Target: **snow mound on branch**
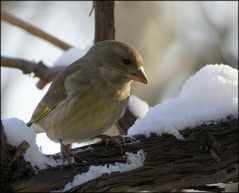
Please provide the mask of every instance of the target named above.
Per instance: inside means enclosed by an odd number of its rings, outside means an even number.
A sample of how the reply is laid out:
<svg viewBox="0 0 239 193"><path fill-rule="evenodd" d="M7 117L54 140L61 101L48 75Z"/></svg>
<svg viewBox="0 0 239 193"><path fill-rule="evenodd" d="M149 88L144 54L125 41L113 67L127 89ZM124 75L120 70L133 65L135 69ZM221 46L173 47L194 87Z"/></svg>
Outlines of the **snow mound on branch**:
<svg viewBox="0 0 239 193"><path fill-rule="evenodd" d="M140 99L136 96L134 95L130 95L129 102L128 106L130 111L138 118L141 119L145 116L149 109L149 105L144 101Z"/></svg>
<svg viewBox="0 0 239 193"><path fill-rule="evenodd" d="M80 58L84 56L87 52L93 45L93 43L91 43L83 49L81 48L71 48L64 52L53 64L53 66L67 66L71 64Z"/></svg>
<svg viewBox="0 0 239 193"><path fill-rule="evenodd" d="M26 126L26 125L23 121L16 118L11 118L3 120L2 119L2 123L4 128L4 132L6 136L7 140L7 142L11 145L16 148L21 144L21 142L25 140L30 146L23 155L25 160L30 162L33 168L38 169L43 169L47 168L48 164L50 166L55 166L63 164L64 163L60 160L55 160L47 157L39 151L39 148L36 143L36 135L32 128Z"/></svg>
<svg viewBox="0 0 239 193"><path fill-rule="evenodd" d="M151 108L142 120L137 120L133 126L128 131L128 135L131 136L139 134L143 134L150 137L150 133L155 133L159 135L166 133L172 134L179 139L183 137L179 134L179 130L190 128L213 121L215 122L225 118L228 116L238 117L238 70L227 65L219 64L212 65L207 65L202 68L193 76L188 79L183 86L180 95L176 98L168 99L157 105Z"/></svg>

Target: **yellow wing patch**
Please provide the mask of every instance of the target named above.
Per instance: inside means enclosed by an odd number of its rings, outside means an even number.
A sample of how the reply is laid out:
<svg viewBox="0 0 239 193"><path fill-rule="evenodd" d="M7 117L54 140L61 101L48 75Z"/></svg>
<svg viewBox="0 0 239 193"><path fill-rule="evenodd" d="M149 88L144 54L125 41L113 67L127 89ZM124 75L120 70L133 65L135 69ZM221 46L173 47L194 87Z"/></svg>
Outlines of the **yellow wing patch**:
<svg viewBox="0 0 239 193"><path fill-rule="evenodd" d="M56 77L53 81L50 87L45 95L35 109L31 118L30 122L27 123L28 127L29 126L33 123L35 123L44 118L50 112L54 109L63 101L67 98L67 94L66 92L64 82L65 84L65 79L71 74L76 71L80 69L80 64L79 66L77 62L74 66L74 62L73 64L67 67L64 71L64 73Z"/></svg>
<svg viewBox="0 0 239 193"><path fill-rule="evenodd" d="M55 108L51 108L47 106L43 106L45 107L42 107L40 111L36 114L34 114L30 122L32 122L30 123L36 122L41 119L47 114Z"/></svg>

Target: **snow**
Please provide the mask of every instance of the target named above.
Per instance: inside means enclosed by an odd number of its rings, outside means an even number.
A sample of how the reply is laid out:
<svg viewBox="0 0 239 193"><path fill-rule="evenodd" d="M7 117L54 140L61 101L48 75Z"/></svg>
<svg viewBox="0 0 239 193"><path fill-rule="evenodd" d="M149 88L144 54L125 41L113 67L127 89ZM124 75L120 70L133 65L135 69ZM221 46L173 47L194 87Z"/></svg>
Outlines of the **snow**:
<svg viewBox="0 0 239 193"><path fill-rule="evenodd" d="M144 154L143 150L140 150L135 154L127 152L126 154L127 158L127 163L120 163L116 162L115 164L104 165L100 166L90 166L88 171L84 173L77 175L74 177L73 181L66 184L63 190L60 190L60 192L64 192L69 190L86 182L92 180L101 176L104 174L110 174L113 172L124 172L132 170L140 167L143 166L145 158L145 154Z"/></svg>
<svg viewBox="0 0 239 193"><path fill-rule="evenodd" d="M10 119L6 119L2 120L2 122L8 143L12 145L12 146L16 148L20 145L23 140L27 141L30 146L23 155L25 160L30 162L33 168L37 169L46 169L48 165L51 166L55 166L59 165L64 164L62 160L55 160L47 157L39 151L39 149L36 143L36 135L33 129L27 127L23 121L16 118L8 118Z"/></svg>
<svg viewBox="0 0 239 193"><path fill-rule="evenodd" d="M84 48L85 49L77 48L71 48L69 49L65 52L58 58L57 59L53 64L53 66L67 66L71 64L80 58L84 56L93 44L93 42L91 42L91 43Z"/></svg>
<svg viewBox="0 0 239 193"><path fill-rule="evenodd" d="M136 96L134 95L130 95L128 106L130 111L138 118L141 119L145 116L149 109L149 105L147 103Z"/></svg>
<svg viewBox="0 0 239 193"><path fill-rule="evenodd" d="M50 155L52 154L59 153L60 149L60 143L58 143L54 142L47 137L46 133L40 133L36 135L36 143L39 147L42 153L43 151L44 153L45 154ZM78 143L73 143L72 145L72 149L75 148L84 146L88 145L93 144L99 141L99 139L93 139L91 140L86 142ZM79 152L82 151L84 150L79 150Z"/></svg>
<svg viewBox="0 0 239 193"><path fill-rule="evenodd" d="M181 139L182 137L178 131L187 128L191 128L202 124L206 124L210 122L215 122L230 116L238 117L238 70L227 65L221 64L220 65L216 64L214 65L210 64L203 67L193 76L188 79L183 86L179 96L172 99L168 99L157 105L151 108L142 120L136 120L135 124L128 130L128 135L133 136L139 134L143 134L150 137L150 133L155 133L159 135L166 133L173 134L176 138Z"/></svg>

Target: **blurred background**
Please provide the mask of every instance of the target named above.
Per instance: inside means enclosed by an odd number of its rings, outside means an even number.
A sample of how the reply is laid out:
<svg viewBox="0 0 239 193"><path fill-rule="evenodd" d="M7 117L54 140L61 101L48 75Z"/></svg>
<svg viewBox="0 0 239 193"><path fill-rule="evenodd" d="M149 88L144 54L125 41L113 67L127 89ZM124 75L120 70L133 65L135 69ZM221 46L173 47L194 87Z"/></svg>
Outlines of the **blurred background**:
<svg viewBox="0 0 239 193"><path fill-rule="evenodd" d="M143 56L145 63L145 70L149 78L150 84L146 86L138 83L133 83L132 93L144 100L151 106L161 102L167 98L172 98L178 95L185 80L206 64L216 64L224 63L238 69L238 1L185 1L181 2L173 1L116 1L115 6L115 20L116 40L126 42L137 48ZM92 6L92 1L1 1L1 9L10 13L36 26L58 38L78 48L84 48L94 41L94 12L89 16ZM38 79L23 74L20 70L5 68L1 68L1 119L16 117L26 122L30 119L33 111L36 106L49 87L49 85L42 90L37 89L35 85ZM58 48L41 39L35 37L27 33L16 27L2 21L1 24L1 55L6 56L22 58L28 60L37 62L41 60L49 66L51 66L63 52ZM40 145L45 153L53 153L60 150L53 149L57 146L51 145L52 148L46 148L44 145L52 142L45 142L45 135L44 139L38 136L37 141Z"/></svg>

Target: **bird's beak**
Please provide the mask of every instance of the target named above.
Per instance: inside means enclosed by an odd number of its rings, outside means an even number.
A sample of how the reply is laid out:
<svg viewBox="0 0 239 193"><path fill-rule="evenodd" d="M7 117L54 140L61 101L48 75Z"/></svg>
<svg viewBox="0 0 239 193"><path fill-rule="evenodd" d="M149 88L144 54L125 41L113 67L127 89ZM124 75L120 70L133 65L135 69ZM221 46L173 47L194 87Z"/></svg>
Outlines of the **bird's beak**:
<svg viewBox="0 0 239 193"><path fill-rule="evenodd" d="M136 81L141 82L145 84L148 84L148 79L144 71L143 67L141 67L136 71L131 73L130 76L131 79Z"/></svg>

